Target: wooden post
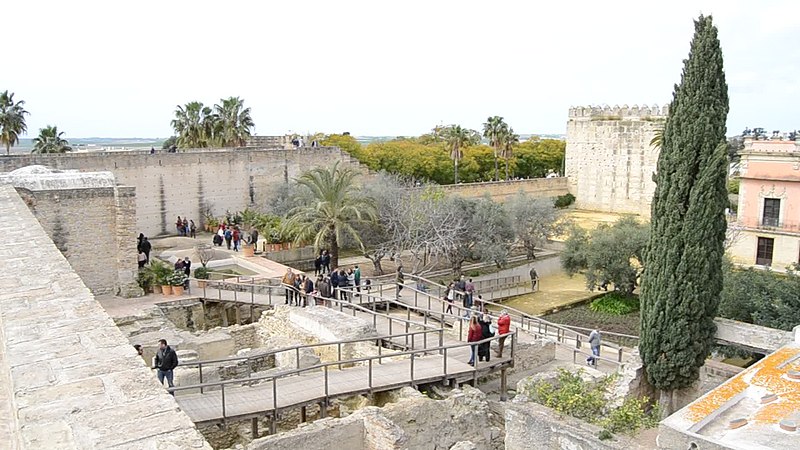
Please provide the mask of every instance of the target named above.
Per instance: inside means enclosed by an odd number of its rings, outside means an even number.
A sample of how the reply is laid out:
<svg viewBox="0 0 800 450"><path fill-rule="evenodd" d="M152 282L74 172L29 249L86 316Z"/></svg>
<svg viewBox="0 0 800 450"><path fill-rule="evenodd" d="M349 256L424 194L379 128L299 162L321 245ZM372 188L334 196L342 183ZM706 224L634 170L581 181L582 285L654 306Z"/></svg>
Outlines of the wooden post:
<svg viewBox="0 0 800 450"><path fill-rule="evenodd" d="M324 418L327 417L327 401L323 401L319 403L320 407L320 418Z"/></svg>
<svg viewBox="0 0 800 450"><path fill-rule="evenodd" d="M500 390L501 388L500 397L500 401L506 402L507 398L507 369L502 367L501 372L501 380Z"/></svg>
<svg viewBox="0 0 800 450"><path fill-rule="evenodd" d="M252 435L253 439L257 439L259 436L258 423L258 419L259 418L256 417L252 418L252 425L251 423L252 431Z"/></svg>
<svg viewBox="0 0 800 450"><path fill-rule="evenodd" d="M307 420L307 408L306 406L302 406L301 409L301 423L305 423Z"/></svg>
<svg viewBox="0 0 800 450"><path fill-rule="evenodd" d="M269 416L268 420L269 426L269 434L272 435L276 434L277 430L277 416L273 414L273 415Z"/></svg>

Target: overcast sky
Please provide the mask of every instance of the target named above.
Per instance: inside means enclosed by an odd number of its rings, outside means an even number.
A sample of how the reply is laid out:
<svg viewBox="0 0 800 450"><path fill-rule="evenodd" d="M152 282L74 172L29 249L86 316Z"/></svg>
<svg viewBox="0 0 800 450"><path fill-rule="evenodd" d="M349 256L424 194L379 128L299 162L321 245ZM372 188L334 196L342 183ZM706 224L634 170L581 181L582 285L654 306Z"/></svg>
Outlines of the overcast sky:
<svg viewBox="0 0 800 450"><path fill-rule="evenodd" d="M0 5L1 29L7 47L0 68L0 90L8 89L27 102L29 138L46 124L55 124L70 137L165 137L171 134L170 122L176 106L196 99L210 105L227 96L241 96L251 108L258 135L298 132L350 132L356 135L418 135L438 124L457 123L477 130L489 115L503 115L518 133L564 133L570 105L668 103L687 55L695 18L701 13L712 14L719 29L731 99L728 134L737 134L746 126L786 130L800 127L796 111L800 102L800 1L517 1L274 1L63 1L9 0Z"/></svg>

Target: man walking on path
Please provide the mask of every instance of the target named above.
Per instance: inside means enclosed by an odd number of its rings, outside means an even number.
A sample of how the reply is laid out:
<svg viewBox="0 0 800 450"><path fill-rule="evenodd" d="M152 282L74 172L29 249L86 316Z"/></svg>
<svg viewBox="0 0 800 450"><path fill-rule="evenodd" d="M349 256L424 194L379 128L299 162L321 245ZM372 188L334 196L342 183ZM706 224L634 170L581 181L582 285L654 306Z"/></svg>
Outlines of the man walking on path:
<svg viewBox="0 0 800 450"><path fill-rule="evenodd" d="M396 297L399 298L401 297L400 293L404 286L404 279L403 268L402 264L401 264L397 266L396 280L397 286Z"/></svg>
<svg viewBox="0 0 800 450"><path fill-rule="evenodd" d="M530 274L531 282L531 286L532 292L536 292L536 286L538 282L538 274L534 267L532 267L529 273Z"/></svg>
<svg viewBox="0 0 800 450"><path fill-rule="evenodd" d="M600 349L601 337L600 332L596 330L592 330L589 336L589 343L591 347L592 355L587 358L587 364L597 366L597 358L600 354Z"/></svg>
<svg viewBox="0 0 800 450"><path fill-rule="evenodd" d="M353 276L354 274L354 282L355 288L357 293L356 296L360 296L361 287L361 273L360 269L358 265L355 265L354 271Z"/></svg>
<svg viewBox="0 0 800 450"><path fill-rule="evenodd" d="M285 304L291 304L293 300L293 292L295 280L295 276L291 269L292 268L288 268L282 280L282 284L284 285L285 289Z"/></svg>
<svg viewBox="0 0 800 450"><path fill-rule="evenodd" d="M166 378L169 388L174 387L173 380L173 370L178 364L178 360L177 355L173 349L169 347L165 339L159 339L159 349L155 357L154 368L157 369L157 375L159 382L163 385L164 378ZM174 392L170 394L174 396Z"/></svg>

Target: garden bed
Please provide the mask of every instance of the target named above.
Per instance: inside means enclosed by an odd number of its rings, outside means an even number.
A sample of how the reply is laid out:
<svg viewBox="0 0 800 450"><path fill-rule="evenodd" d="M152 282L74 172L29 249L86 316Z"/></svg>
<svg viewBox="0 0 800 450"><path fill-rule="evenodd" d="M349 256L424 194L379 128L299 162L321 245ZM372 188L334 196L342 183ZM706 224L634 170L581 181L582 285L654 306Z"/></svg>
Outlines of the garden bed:
<svg viewBox="0 0 800 450"><path fill-rule="evenodd" d="M633 313L622 315L615 315L592 311L587 304L578 306L543 316L544 319L555 323L574 326L597 329L604 331L639 336L640 316L638 311Z"/></svg>

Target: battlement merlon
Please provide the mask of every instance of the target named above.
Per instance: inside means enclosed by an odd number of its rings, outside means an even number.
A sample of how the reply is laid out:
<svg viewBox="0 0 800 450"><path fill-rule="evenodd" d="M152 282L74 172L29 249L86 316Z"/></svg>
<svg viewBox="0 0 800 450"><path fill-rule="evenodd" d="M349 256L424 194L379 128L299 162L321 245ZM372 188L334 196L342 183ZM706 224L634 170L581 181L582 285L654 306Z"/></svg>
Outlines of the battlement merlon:
<svg viewBox="0 0 800 450"><path fill-rule="evenodd" d="M572 107L569 108L569 119L600 119L604 117L616 120L627 118L667 118L669 108L668 104L661 107L655 104L651 106L643 105L634 105L630 107L627 105L620 106L615 104L613 107L606 105L595 105Z"/></svg>

